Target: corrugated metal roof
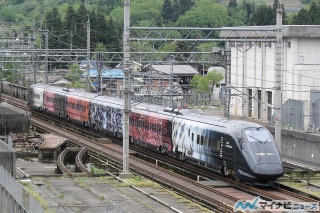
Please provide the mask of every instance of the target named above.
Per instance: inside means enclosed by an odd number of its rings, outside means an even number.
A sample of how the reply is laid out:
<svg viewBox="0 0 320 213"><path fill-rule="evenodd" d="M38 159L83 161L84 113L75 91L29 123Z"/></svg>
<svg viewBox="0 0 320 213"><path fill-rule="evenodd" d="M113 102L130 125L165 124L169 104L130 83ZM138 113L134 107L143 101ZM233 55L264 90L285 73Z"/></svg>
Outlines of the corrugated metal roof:
<svg viewBox="0 0 320 213"><path fill-rule="evenodd" d="M102 78L108 78L119 79L123 79L124 77L124 72L123 70L115 69L104 69L106 70L102 70ZM98 70L96 69L90 69L89 74L90 74L90 78L94 78L98 77ZM86 70L82 75L84 78L87 74L87 73Z"/></svg>
<svg viewBox="0 0 320 213"><path fill-rule="evenodd" d="M170 74L172 69L172 73L177 75L177 74L181 75L185 74L186 75L192 75L199 74L199 72L191 66L189 65L173 65L167 64L169 65L151 65L152 68L156 71L162 72L166 74Z"/></svg>
<svg viewBox="0 0 320 213"><path fill-rule="evenodd" d="M56 136L58 135L48 134L41 134L41 138L42 137L44 141L43 142L39 147L40 151L42 149L56 149L60 146L65 143L67 139L62 137Z"/></svg>

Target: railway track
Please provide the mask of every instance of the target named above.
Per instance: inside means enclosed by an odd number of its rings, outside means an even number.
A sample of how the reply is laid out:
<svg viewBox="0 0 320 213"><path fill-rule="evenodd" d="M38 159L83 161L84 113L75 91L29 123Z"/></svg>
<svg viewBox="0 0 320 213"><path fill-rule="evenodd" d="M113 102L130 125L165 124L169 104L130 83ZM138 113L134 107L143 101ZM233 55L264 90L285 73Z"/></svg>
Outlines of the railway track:
<svg viewBox="0 0 320 213"><path fill-rule="evenodd" d="M184 177L154 165L131 155L129 163L131 169L136 172L160 182L170 187L187 194L197 200L200 200L210 206L214 206L217 210L225 212L233 212L233 205L239 198L228 194L203 185ZM114 144L105 144L104 146L96 142L95 140L86 138L85 137L56 126L48 125L51 123L32 118L31 123L49 131L60 135L98 154L118 163L122 162L122 147L115 148ZM251 199L253 197L242 192L241 198Z"/></svg>
<svg viewBox="0 0 320 213"><path fill-rule="evenodd" d="M208 180L215 180L217 179L225 182L229 184L233 187L239 190L244 191L250 194L255 196L259 196L267 200L292 200L298 202L302 201L307 202L315 202L317 198L312 198L285 190L275 185L272 187L266 187L260 188L248 185L228 178L223 176L217 171L208 170L207 168L202 168L197 165L193 165L189 163L179 161L174 158L155 153L152 151L146 150L140 147L136 147L132 149L137 152L142 152L146 155L156 158L158 165L160 161L167 163L176 167L182 168L187 171L192 171L192 173L205 178Z"/></svg>
<svg viewBox="0 0 320 213"><path fill-rule="evenodd" d="M231 187L215 189L203 185L197 182L168 171L138 158L131 156L130 159L130 168L139 173L149 177L186 194L194 199L199 200L204 204L216 206L214 207L220 211L227 212L233 212L233 207L236 201L241 200L251 200L257 195L269 200L290 200L298 202L317 202L316 200L280 189L272 188L271 190L259 189L255 187L250 187L244 184L237 182L232 183L232 180L228 179L222 179L231 184L237 185L237 187L231 188ZM122 162L122 149L116 149L110 145L97 142L96 138L103 136L97 132L93 133L90 129L83 135L75 133L80 131L75 130L77 127L68 127L70 126L74 126L58 119L52 120L50 122L42 120L36 118L32 118L31 121L32 124L67 138L71 141L110 159L116 162ZM212 172L204 170L192 165L175 162L178 166L182 166L187 169L192 171L196 171L200 174L205 175L209 177L213 176ZM59 126L52 125L52 123L60 123ZM47 116L40 112L38 116ZM172 163L176 160L171 157ZM68 130L70 128L72 128L76 131ZM27 111L28 107L24 107ZM146 152L145 148L142 152ZM27 106L22 104L22 107ZM219 178L223 178L220 175Z"/></svg>

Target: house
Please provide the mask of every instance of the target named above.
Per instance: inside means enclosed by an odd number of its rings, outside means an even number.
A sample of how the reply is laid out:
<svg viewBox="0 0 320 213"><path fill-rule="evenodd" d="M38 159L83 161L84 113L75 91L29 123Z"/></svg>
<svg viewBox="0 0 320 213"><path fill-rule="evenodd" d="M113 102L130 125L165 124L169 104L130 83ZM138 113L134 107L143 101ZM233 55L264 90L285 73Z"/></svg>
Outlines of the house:
<svg viewBox="0 0 320 213"><path fill-rule="evenodd" d="M191 66L189 65L183 65L169 64L165 64L155 65L151 64L147 66L147 69L151 72L156 72L160 74L164 74L164 75L168 76L168 80L172 74L171 78L175 81L179 83L184 91L188 91L189 87L189 83L194 75L199 74L199 72Z"/></svg>
<svg viewBox="0 0 320 213"><path fill-rule="evenodd" d="M122 70L109 68L107 69L102 69L100 77L97 69L90 69L89 74L89 76L93 85L97 88L98 88L101 83L103 84L102 89L104 94L120 96L121 94L121 90L123 82L124 75L124 71ZM85 78L87 74L86 70L82 75L83 78Z"/></svg>
<svg viewBox="0 0 320 213"><path fill-rule="evenodd" d="M320 80L319 76L320 66L320 26L308 25L284 25L282 28L283 39L282 48L283 48L281 73L282 79L281 84L282 96L281 121L283 126L297 130L308 131L312 131L320 128ZM275 81L275 43L271 42L251 42L237 41L227 43L231 50L231 83L230 114L238 116L248 117L266 122L273 122L274 118L274 110L273 105L275 97L274 93ZM226 30L221 32L220 36L223 37L228 34L230 38L236 39L237 38L242 39L241 34L246 32L234 33ZM271 38L275 38L275 32L271 32L265 31L266 37ZM256 34L248 34L250 39L254 39ZM266 28L271 26L265 26Z"/></svg>

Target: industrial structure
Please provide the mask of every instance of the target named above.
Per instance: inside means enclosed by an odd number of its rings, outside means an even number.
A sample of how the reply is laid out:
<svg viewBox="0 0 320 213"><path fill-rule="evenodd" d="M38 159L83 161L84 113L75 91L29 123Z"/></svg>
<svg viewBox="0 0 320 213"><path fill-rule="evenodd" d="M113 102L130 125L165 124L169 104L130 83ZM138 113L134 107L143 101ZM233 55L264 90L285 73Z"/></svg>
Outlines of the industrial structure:
<svg viewBox="0 0 320 213"><path fill-rule="evenodd" d="M320 41L320 26L288 26L282 27L283 40L282 44L283 52L283 68L281 69L282 81L281 86L282 104L281 124L285 128L303 131L317 131L320 126L320 118L319 114L320 104L320 95L319 91L320 81L317 77L320 69L320 53L319 49ZM275 55L276 44L272 42L229 42L231 53L231 78L232 88L230 106L230 113L237 116L253 118L263 122L274 122L274 110L273 106L275 97L274 89ZM248 32L241 32L243 33L228 35L238 39L240 34L242 36ZM265 35L272 36L272 34L266 32ZM253 34L250 38L255 39L256 38ZM226 30L222 33L229 33Z"/></svg>

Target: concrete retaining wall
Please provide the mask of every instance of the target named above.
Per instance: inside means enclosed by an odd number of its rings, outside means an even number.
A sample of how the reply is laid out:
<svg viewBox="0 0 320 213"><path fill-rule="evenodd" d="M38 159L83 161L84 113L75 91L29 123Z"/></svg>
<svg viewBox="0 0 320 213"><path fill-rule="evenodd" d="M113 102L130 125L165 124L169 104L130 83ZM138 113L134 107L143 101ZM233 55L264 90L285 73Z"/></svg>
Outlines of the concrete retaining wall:
<svg viewBox="0 0 320 213"><path fill-rule="evenodd" d="M317 164L320 164L320 136L319 134L307 133L289 130L283 129L281 131L282 154L284 156L285 156L296 159ZM274 128L269 128L270 132L274 134Z"/></svg>

